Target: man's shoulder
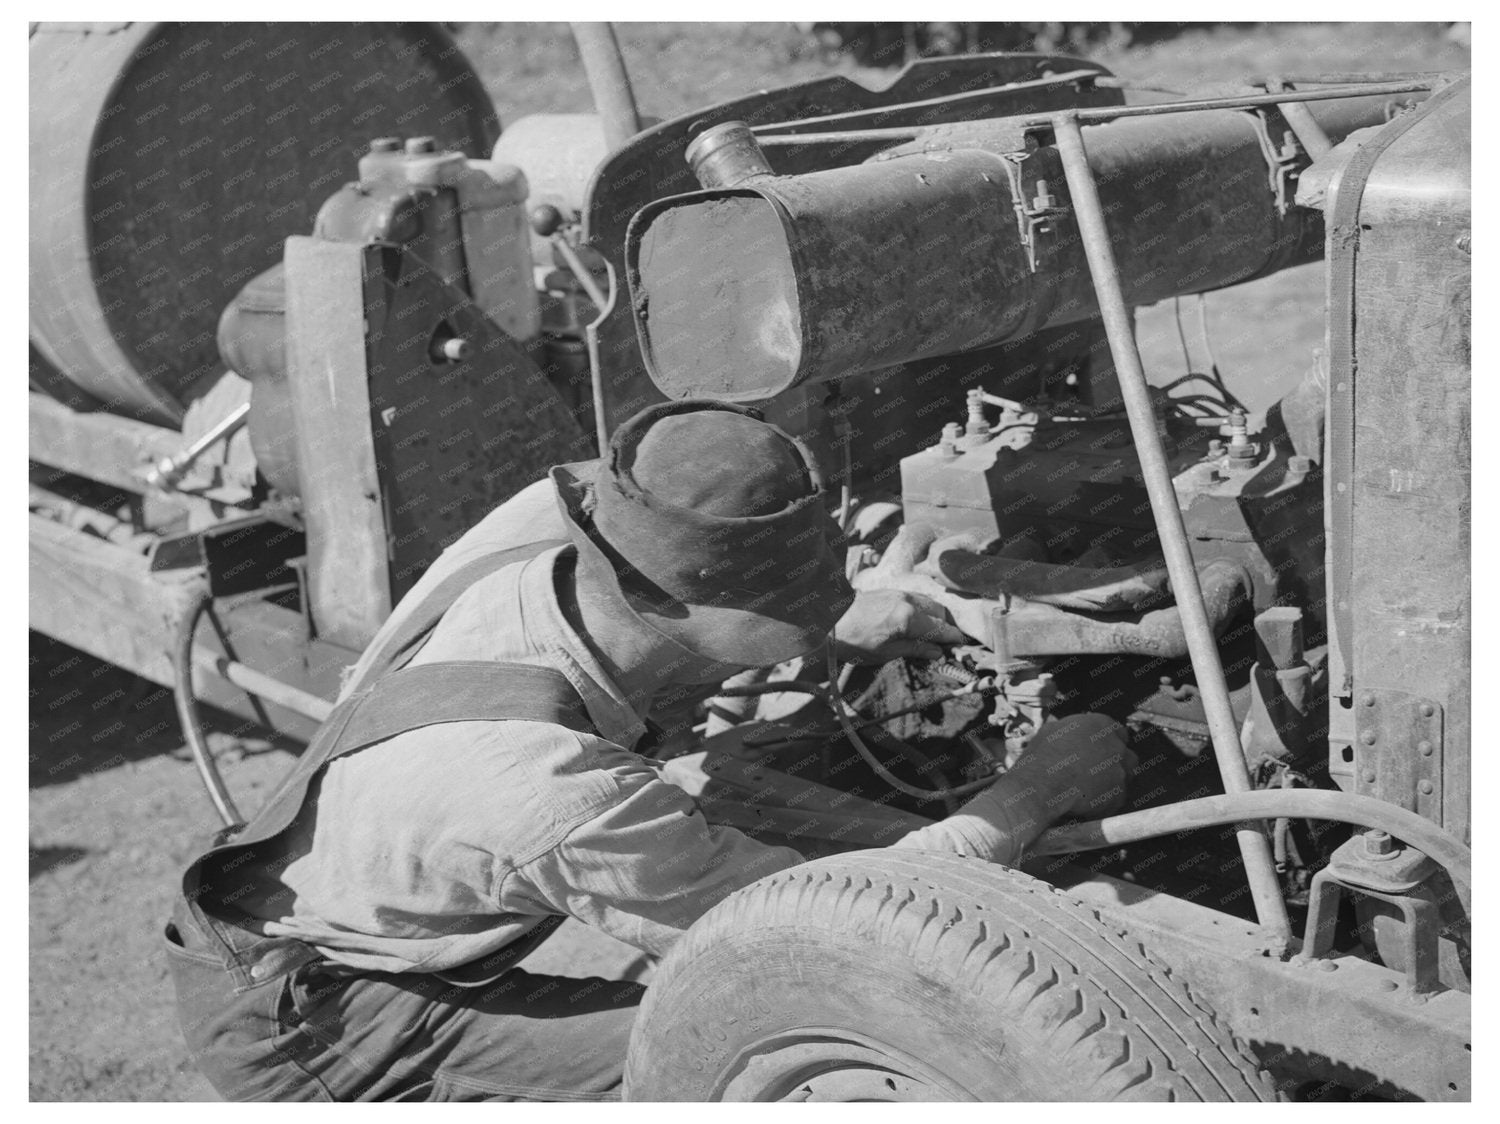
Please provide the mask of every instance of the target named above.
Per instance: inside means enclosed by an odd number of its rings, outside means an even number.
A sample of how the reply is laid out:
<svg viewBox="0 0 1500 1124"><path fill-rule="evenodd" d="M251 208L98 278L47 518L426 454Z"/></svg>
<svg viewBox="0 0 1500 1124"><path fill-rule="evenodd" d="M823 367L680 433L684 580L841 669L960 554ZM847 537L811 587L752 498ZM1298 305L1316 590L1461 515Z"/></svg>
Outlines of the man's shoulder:
<svg viewBox="0 0 1500 1124"><path fill-rule="evenodd" d="M520 720L446 723L403 733L329 764L341 774L334 784L345 802L373 815L382 807L408 821L436 816L463 834L486 834L492 847L502 842L495 835L507 836L516 850L531 851L540 843L553 843L581 823L602 813L620 799L622 790L643 783L651 767L640 757L595 735L549 723Z"/></svg>
<svg viewBox="0 0 1500 1124"><path fill-rule="evenodd" d="M386 639L403 626L418 606L446 581L466 567L498 553L535 545L542 554L550 544L567 542L568 533L556 504L554 487L549 479L543 477L500 505L445 550L400 601L378 631L353 669L351 680L358 679L366 673L368 661Z"/></svg>
<svg viewBox="0 0 1500 1124"><path fill-rule="evenodd" d="M445 556L476 556L483 553L510 548L530 542L568 538L567 529L557 505L554 482L545 477L528 486L498 506L461 537L445 552Z"/></svg>

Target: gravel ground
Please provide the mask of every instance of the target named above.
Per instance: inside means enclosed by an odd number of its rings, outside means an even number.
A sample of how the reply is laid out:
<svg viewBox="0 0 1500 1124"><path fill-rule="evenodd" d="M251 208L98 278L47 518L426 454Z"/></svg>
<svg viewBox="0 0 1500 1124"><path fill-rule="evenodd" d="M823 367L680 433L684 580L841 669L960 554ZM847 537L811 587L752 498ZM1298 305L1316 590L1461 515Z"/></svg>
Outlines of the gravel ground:
<svg viewBox="0 0 1500 1124"><path fill-rule="evenodd" d="M33 1100L213 1100L214 1092L192 1066L177 1030L165 962L159 951L161 926L169 913L173 883L190 857L195 839L213 829L213 813L185 750L169 692L33 633L30 776L30 1057ZM294 759L295 744L228 733L239 723L220 714L210 745L222 753L224 775L237 799L251 807Z"/></svg>
<svg viewBox="0 0 1500 1124"><path fill-rule="evenodd" d="M31 641L30 772L30 1096L37 1100L212 1100L213 1091L191 1066L177 1032L159 934L179 872L215 821L184 748L168 692L33 633ZM1306 25L1197 31L1137 50L1099 52L1095 56L1122 75L1178 89L1278 67L1283 73L1338 69L1430 69L1468 65L1468 52L1430 26L1386 24L1345 27ZM664 116L753 89L828 73L828 65L796 50L797 36L779 25L623 26L622 40L646 113ZM1294 379L1319 335L1320 275L1315 266L1209 300L1220 364L1235 384ZM588 94L561 25L461 29L460 40L485 78L505 122L529 111L588 110ZM291 763L298 748L220 716L210 733L231 790L250 808ZM1172 374L1182 369L1169 307L1143 314L1143 350ZM1235 329L1266 317L1284 333L1284 342L1268 357L1262 337ZM1251 406L1265 405L1275 394L1264 388Z"/></svg>

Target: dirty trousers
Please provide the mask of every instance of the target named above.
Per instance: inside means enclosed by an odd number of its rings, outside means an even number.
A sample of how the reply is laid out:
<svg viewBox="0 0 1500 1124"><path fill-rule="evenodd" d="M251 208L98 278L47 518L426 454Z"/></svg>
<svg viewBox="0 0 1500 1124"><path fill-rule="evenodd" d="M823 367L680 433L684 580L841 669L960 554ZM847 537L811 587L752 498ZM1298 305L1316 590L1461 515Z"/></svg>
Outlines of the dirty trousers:
<svg viewBox="0 0 1500 1124"><path fill-rule="evenodd" d="M353 972L322 957L310 946L290 938L266 938L212 921L182 902L165 934L166 953L176 989L181 1028L200 1068L221 1095L232 1101L476 1100L599 1101L618 1100L629 1033L645 988L636 983L543 976L513 968L489 984L463 988L426 973ZM204 928L215 926L217 942Z"/></svg>

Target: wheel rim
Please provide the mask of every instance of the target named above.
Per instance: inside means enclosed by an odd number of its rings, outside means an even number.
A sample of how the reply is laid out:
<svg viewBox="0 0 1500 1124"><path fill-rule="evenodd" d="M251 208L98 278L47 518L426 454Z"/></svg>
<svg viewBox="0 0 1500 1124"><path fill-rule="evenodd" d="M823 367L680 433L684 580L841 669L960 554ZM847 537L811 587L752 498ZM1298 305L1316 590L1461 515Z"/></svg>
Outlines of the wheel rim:
<svg viewBox="0 0 1500 1124"><path fill-rule="evenodd" d="M936 1068L882 1041L841 1028L808 1028L780 1032L760 1039L743 1048L719 1077L710 1099L716 1101L854 1102L875 1101L974 1101L978 1099Z"/></svg>

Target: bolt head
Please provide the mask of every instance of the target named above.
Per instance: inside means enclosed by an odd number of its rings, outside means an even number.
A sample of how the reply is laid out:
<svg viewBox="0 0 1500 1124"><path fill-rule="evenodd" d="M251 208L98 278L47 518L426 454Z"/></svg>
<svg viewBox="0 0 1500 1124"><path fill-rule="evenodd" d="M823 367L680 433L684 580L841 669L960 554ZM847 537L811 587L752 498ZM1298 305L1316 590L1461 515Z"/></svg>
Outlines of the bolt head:
<svg viewBox="0 0 1500 1124"><path fill-rule="evenodd" d="M1423 703L1420 708L1420 712L1423 717L1429 718L1433 717L1435 713L1435 709L1433 705L1429 703Z"/></svg>
<svg viewBox="0 0 1500 1124"><path fill-rule="evenodd" d="M1366 853L1372 855L1388 855L1395 850L1394 842L1389 834L1383 831L1373 830L1365 832L1364 841Z"/></svg>
<svg viewBox="0 0 1500 1124"><path fill-rule="evenodd" d="M1429 780L1421 780L1418 785L1418 791L1423 795L1431 795L1434 791L1434 784Z"/></svg>
<svg viewBox="0 0 1500 1124"><path fill-rule="evenodd" d="M405 150L408 155L420 155L435 152L437 148L436 138L429 136L409 138L405 144Z"/></svg>
<svg viewBox="0 0 1500 1124"><path fill-rule="evenodd" d="M1374 784L1376 780L1376 773L1372 770L1366 770L1363 774L1363 779L1366 784Z"/></svg>
<svg viewBox="0 0 1500 1124"><path fill-rule="evenodd" d="M386 153L399 151L402 145L400 138L394 137L382 137L371 140L369 148L371 153Z"/></svg>
<svg viewBox="0 0 1500 1124"><path fill-rule="evenodd" d="M1376 697L1373 693L1367 692L1362 697L1362 702L1364 706L1371 707L1375 706L1377 701Z"/></svg>
<svg viewBox="0 0 1500 1124"><path fill-rule="evenodd" d="M1366 730L1360 736L1361 742L1366 745L1372 745L1376 743L1378 736L1375 730Z"/></svg>
<svg viewBox="0 0 1500 1124"><path fill-rule="evenodd" d="M1430 741L1425 740L1418 742L1417 749L1422 756L1431 756L1434 751L1434 746Z"/></svg>

